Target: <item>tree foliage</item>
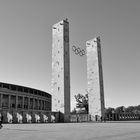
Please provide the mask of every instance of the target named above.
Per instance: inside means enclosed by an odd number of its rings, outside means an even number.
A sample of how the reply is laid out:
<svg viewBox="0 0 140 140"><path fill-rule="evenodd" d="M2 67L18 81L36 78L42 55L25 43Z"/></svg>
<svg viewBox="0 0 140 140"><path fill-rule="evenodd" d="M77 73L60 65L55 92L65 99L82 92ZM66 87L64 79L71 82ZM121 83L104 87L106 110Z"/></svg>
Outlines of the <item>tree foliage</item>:
<svg viewBox="0 0 140 140"><path fill-rule="evenodd" d="M127 107L121 106L114 108L108 107L110 108L106 108L106 114L118 113L116 114L125 113L136 114L140 114L140 105L136 106L129 106Z"/></svg>
<svg viewBox="0 0 140 140"><path fill-rule="evenodd" d="M71 113L72 114L76 114L76 108L74 108Z"/></svg>
<svg viewBox="0 0 140 140"><path fill-rule="evenodd" d="M115 109L110 107L106 109L105 112L106 114L110 114L114 113L114 111Z"/></svg>
<svg viewBox="0 0 140 140"><path fill-rule="evenodd" d="M76 108L79 108L82 112L83 108L87 114L88 112L88 94L83 95L79 93L80 94L78 94L74 96L76 100L77 104L76 103Z"/></svg>
<svg viewBox="0 0 140 140"><path fill-rule="evenodd" d="M132 106L128 106L130 107L125 108L125 113L134 113L134 108L136 107Z"/></svg>
<svg viewBox="0 0 140 140"><path fill-rule="evenodd" d="M119 106L121 107L117 107L115 110L115 113L124 113L125 111L125 107L123 106Z"/></svg>

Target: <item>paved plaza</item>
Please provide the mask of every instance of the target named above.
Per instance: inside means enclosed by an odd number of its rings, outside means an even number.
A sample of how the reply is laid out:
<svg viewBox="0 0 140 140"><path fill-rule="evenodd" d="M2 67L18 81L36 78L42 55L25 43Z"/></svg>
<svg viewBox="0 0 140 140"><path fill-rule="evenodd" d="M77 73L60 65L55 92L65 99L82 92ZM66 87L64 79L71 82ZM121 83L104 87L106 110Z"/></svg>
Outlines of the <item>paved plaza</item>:
<svg viewBox="0 0 140 140"><path fill-rule="evenodd" d="M63 123L43 124L5 124L3 125L3 129L0 129L0 140L140 140L140 122L117 122L119 123L113 122L109 122L111 123Z"/></svg>

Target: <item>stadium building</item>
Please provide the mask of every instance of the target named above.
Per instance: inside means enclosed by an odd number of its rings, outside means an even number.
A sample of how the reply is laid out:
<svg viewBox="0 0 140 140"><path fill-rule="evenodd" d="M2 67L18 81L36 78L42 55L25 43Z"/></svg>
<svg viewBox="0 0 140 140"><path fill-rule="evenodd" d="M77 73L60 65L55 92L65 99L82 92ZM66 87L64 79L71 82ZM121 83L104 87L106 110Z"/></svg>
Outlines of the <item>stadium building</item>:
<svg viewBox="0 0 140 140"><path fill-rule="evenodd" d="M50 94L43 91L27 87L12 84L4 83L0 82L0 112L4 117L4 122L9 123L19 123L37 122L47 122L48 120L48 115L51 111L51 98L52 98Z"/></svg>

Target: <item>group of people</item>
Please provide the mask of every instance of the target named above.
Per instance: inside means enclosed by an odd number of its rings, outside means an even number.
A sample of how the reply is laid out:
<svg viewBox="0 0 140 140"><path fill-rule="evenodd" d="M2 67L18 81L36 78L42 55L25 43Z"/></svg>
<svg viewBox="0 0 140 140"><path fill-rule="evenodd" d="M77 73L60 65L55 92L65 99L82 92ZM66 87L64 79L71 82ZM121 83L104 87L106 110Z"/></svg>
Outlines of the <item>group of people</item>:
<svg viewBox="0 0 140 140"><path fill-rule="evenodd" d="M0 112L0 130L3 126L2 124L3 122L3 116Z"/></svg>

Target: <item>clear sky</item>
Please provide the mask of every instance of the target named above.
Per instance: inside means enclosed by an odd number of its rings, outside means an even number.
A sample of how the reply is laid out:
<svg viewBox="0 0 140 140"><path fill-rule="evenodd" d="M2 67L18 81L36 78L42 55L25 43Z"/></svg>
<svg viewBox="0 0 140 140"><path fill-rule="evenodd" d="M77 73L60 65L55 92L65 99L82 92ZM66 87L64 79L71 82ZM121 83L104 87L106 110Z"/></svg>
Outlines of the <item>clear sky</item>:
<svg viewBox="0 0 140 140"><path fill-rule="evenodd" d="M106 107L116 107L122 105L127 106L140 104L140 62L139 64L140 56L140 48L139 44L140 38L140 0L0 0L0 81L15 84L26 86L45 91L49 93L51 92L51 59L52 37L52 25L63 19L68 18L70 26L70 44L71 88L71 92L72 104L74 100L73 96L78 93L86 94L85 93L87 83L86 80L86 56L81 57L74 54L71 49L72 45L81 46L82 49L85 49L85 42L95 37L100 36L101 38L104 84L105 97Z"/></svg>

